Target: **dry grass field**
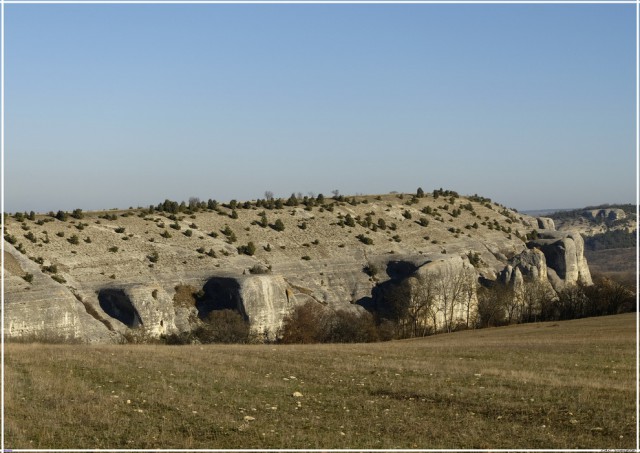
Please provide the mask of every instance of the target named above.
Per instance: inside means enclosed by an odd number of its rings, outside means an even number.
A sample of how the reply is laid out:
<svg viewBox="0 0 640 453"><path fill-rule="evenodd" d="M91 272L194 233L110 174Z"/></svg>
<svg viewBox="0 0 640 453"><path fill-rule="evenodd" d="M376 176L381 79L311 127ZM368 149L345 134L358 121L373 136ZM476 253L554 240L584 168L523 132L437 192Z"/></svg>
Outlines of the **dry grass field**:
<svg viewBox="0 0 640 453"><path fill-rule="evenodd" d="M5 376L6 447L16 449L32 448L524 448L636 448L636 334L634 313L614 316L553 323L543 323L445 334L417 340L362 345L250 345L246 346L74 345L7 344Z"/></svg>

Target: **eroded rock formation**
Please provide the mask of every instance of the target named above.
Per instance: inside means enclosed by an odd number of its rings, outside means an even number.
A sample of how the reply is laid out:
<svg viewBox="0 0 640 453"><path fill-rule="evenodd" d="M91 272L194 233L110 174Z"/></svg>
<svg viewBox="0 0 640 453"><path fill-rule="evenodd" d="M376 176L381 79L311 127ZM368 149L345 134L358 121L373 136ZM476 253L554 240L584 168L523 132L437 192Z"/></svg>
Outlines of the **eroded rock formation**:
<svg viewBox="0 0 640 453"><path fill-rule="evenodd" d="M117 342L132 331L156 336L191 331L213 310L232 309L244 315L254 332L274 338L284 318L294 306L311 301L331 309L361 312L374 306L377 292L387 284L409 281L415 289L420 281L431 280L437 300L444 301L453 291L460 303L452 304L453 312L440 311L436 323L467 322L477 303L477 279L492 280L499 278L516 286L525 279L549 280L558 292L567 284L591 283L580 234L553 232L553 222L522 215L488 203L474 203L464 198L437 199L429 196L408 204L392 195L359 203L336 202L321 209L285 208L268 212L270 219L281 218L285 232L255 225L261 212L242 208L232 219L229 210L199 212L187 218L168 219L168 213L110 215L90 214L81 221L58 221L40 215L37 221L7 222L12 244L6 241L6 332L8 337L51 337L88 342ZM177 302L176 287L190 287L195 294L193 301ZM255 243L255 254L247 257L236 246L249 241ZM537 228L541 229L540 238L527 244L519 238ZM235 244L222 233L231 225L239 240ZM346 215L359 222L345 225Z"/></svg>
<svg viewBox="0 0 640 453"><path fill-rule="evenodd" d="M550 282L556 291L560 291L567 285L579 284L591 285L592 281L589 269L584 254L584 242L579 233L571 232L545 232L545 234L537 239L529 242L527 247L540 249L544 255L548 269L548 277Z"/></svg>

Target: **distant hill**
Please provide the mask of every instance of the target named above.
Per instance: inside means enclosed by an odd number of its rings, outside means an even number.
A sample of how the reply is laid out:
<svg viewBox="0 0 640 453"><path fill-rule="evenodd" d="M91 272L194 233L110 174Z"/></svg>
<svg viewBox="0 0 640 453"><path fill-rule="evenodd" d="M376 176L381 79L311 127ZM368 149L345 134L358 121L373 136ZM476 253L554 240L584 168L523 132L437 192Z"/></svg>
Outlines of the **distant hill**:
<svg viewBox="0 0 640 453"><path fill-rule="evenodd" d="M531 210L524 210L520 211L521 213L535 217L544 216L549 216L559 212L568 211L572 211L576 209L574 208L564 208L560 209L553 209Z"/></svg>
<svg viewBox="0 0 640 453"><path fill-rule="evenodd" d="M605 204L596 206L589 206L579 209L561 210L545 215L554 220L555 225L558 230L569 230L578 231L584 236L587 247L593 250L600 250L608 248L635 247L635 241L632 237L637 228L636 206L632 204ZM594 240L588 240L592 236Z"/></svg>
<svg viewBox="0 0 640 453"><path fill-rule="evenodd" d="M583 218L590 218L590 216L584 214L587 212L596 211L604 211L621 210L628 216L635 216L636 210L636 206L632 204L604 204L596 206L588 206L584 208L574 209L562 209L554 211L548 211L547 216L556 220L563 220ZM602 221L607 221L607 219L603 217ZM539 212L537 215L544 215ZM594 221L598 221L594 219Z"/></svg>

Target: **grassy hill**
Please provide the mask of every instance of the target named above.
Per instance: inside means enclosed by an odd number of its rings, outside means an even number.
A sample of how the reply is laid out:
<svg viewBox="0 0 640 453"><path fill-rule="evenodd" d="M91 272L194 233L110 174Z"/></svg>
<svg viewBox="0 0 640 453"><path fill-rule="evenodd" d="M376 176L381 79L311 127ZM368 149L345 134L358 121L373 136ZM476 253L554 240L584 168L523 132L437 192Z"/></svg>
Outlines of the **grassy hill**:
<svg viewBox="0 0 640 453"><path fill-rule="evenodd" d="M542 323L460 332L414 340L362 345L254 345L250 346L68 345L7 344L5 376L5 448L315 448L528 448L604 448L635 449L635 315L623 315L550 323Z"/></svg>

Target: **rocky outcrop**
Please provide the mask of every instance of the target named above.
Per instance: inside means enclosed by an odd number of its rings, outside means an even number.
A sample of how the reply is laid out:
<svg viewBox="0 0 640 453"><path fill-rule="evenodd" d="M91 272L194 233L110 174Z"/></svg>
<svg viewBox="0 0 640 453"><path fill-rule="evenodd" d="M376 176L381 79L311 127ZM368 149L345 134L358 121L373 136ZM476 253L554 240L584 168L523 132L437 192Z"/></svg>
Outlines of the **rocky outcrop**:
<svg viewBox="0 0 640 453"><path fill-rule="evenodd" d="M119 336L105 318L91 306L86 304L69 289L55 281L48 275L40 271L38 266L18 252L11 244L5 243L5 249L13 258L23 272L33 275L32 283L28 283L14 272L5 272L5 282L8 288L22 287L25 291L9 291L5 293L5 334L7 338L13 338L38 341L100 343L116 341Z"/></svg>
<svg viewBox="0 0 640 453"><path fill-rule="evenodd" d="M606 221L611 222L624 219L626 218L626 213L621 209L597 209L593 210L587 210L583 212L584 216L592 220L599 221Z"/></svg>
<svg viewBox="0 0 640 453"><path fill-rule="evenodd" d="M427 297L431 298L434 327L437 330L450 330L460 324L472 325L477 311L477 288L478 274L466 257L454 256L444 258L437 258L422 265L407 279L411 290L412 298L417 299Z"/></svg>
<svg viewBox="0 0 640 453"><path fill-rule="evenodd" d="M545 255L538 249L533 248L524 251L512 258L507 265L501 275L502 281L505 283L513 282L516 274L520 275L520 281L523 277L533 280L547 280L547 265Z"/></svg>
<svg viewBox="0 0 640 453"><path fill-rule="evenodd" d="M265 338L274 339L280 330L284 318L298 302L298 298L305 300L305 295L296 297L295 291L289 286L281 275L257 275L241 279L238 286L238 301L241 306L239 307L245 314L254 332L262 334Z"/></svg>
<svg viewBox="0 0 640 453"><path fill-rule="evenodd" d="M529 248L538 248L544 255L548 269L549 280L556 291L562 290L564 286L578 283L586 285L591 285L592 281L589 269L584 254L584 242L579 233L573 232L549 232L535 240L531 241L527 244Z"/></svg>
<svg viewBox="0 0 640 453"><path fill-rule="evenodd" d="M555 231L556 229L555 224L553 219L545 217L537 217L537 220L538 228L542 230L550 230Z"/></svg>
<svg viewBox="0 0 640 453"><path fill-rule="evenodd" d="M527 279L551 279L557 289L567 282L590 282L580 236L555 232L551 220L537 219L490 203L462 197L445 200L429 196L411 201L394 194L351 200L325 200L323 205L271 208L250 204L234 210L226 207L177 213L143 210L85 213L82 219L57 220L50 216L38 215L32 220L10 216L6 223L6 313L8 338L44 334L80 341L117 342L139 333L141 338L189 332L198 327L212 310L234 309L248 320L254 333L274 337L285 317L296 305L311 302L332 310L359 312L374 307L379 289L405 282L431 281L435 299L443 303L451 300L447 294L456 293L452 311L441 310L437 324L467 321L476 304L476 284L479 278L490 282L499 277L515 285ZM542 238L528 249L520 237L537 225ZM266 214L270 223L281 220L284 230L265 227L260 219Z"/></svg>

